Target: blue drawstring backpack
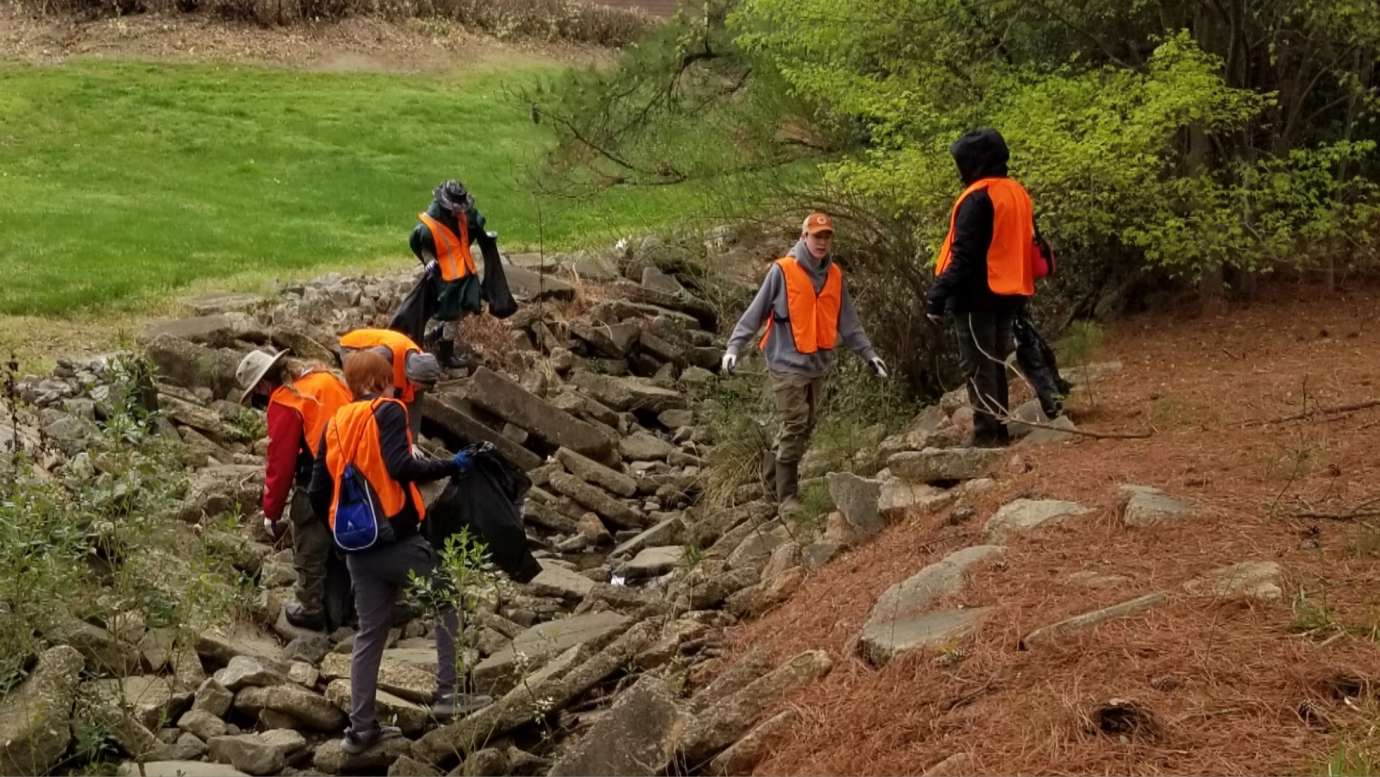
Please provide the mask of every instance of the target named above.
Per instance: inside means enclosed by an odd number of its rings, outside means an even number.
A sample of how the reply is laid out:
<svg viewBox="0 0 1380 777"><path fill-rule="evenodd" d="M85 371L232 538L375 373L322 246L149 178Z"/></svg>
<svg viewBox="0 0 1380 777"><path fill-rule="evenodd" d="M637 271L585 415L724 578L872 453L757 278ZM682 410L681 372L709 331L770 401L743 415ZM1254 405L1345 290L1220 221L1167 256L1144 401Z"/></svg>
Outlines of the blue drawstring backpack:
<svg viewBox="0 0 1380 777"><path fill-rule="evenodd" d="M347 464L341 477L332 532L335 544L342 550L348 553L358 552L369 549L381 540L387 542L393 539L392 527L386 521L380 522L377 516L374 497L367 480L352 464ZM346 461L353 462L360 440L357 436L344 452ZM376 402L370 405L371 415L378 402ZM360 436L364 433L365 425L361 425Z"/></svg>

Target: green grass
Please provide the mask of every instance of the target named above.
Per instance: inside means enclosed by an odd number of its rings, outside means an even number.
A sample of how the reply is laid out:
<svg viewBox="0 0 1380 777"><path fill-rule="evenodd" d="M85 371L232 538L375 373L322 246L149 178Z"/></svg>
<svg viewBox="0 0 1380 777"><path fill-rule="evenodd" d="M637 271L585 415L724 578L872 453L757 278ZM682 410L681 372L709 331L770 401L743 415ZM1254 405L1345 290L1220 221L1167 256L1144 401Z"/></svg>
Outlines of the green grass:
<svg viewBox="0 0 1380 777"><path fill-rule="evenodd" d="M546 127L535 125L513 93L560 70L539 62L523 62L500 72L436 74L324 73L227 65L78 60L56 67L0 62L0 274L0 315L68 315L140 307L189 286L235 277L289 276L311 271L413 266L407 236L437 181L454 176L467 183L505 249L538 244L535 201L525 182L553 141ZM572 247L662 225L696 209L697 189L682 186L610 191L577 200L547 198L542 204L546 247Z"/></svg>

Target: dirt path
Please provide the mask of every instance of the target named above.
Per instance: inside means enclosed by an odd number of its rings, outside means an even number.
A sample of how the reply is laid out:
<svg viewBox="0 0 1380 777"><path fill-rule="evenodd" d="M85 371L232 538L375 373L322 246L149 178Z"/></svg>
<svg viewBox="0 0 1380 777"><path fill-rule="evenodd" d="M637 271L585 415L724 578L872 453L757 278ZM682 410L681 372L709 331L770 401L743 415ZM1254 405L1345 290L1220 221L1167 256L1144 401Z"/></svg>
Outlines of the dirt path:
<svg viewBox="0 0 1380 777"><path fill-rule="evenodd" d="M36 17L0 4L0 58L39 64L55 64L74 57L117 58L277 66L322 71L441 72L459 70L489 71L513 64L541 61L570 65L599 64L612 57L608 50L571 44L525 41L506 42L466 32L457 24L435 20L410 19L394 22L360 16L308 26L269 28L204 16L147 14L83 21L57 17Z"/></svg>
<svg viewBox="0 0 1380 777"><path fill-rule="evenodd" d="M1026 472L1004 471L970 517L949 512L910 519L812 575L790 603L736 633L738 649L763 648L780 658L811 648L825 648L837 661L835 672L795 700L802 715L757 774L917 774L956 753L967 754L962 773L1316 773L1338 749L1375 752L1373 725L1380 712L1373 689L1380 678L1380 616L1374 595L1380 575L1380 529L1363 521L1301 519L1299 511L1339 512L1380 493L1380 466L1374 454L1380 407L1293 423L1259 424L1309 408L1374 400L1380 353L1380 289L1373 285L1336 300L1293 286L1274 289L1269 299L1215 316L1157 315L1134 318L1112 327L1103 358L1122 359L1125 370L1098 386L1095 404L1074 407L1073 415L1085 429L1157 432L1147 441L1081 440L1021 453ZM996 608L973 640L873 670L856 658L854 642L873 602L888 587L957 548L980 541L983 524L999 505L1020 496L1078 500L1095 513L1015 542L1003 559L978 571L953 605ZM1248 559L1275 561L1285 569L1284 597L1277 602L1207 601L1179 597L1147 614L1114 621L1055 646L1020 651L1019 638L1037 626L1177 584L1208 569ZM1157 486L1193 505L1193 519L1175 527L1127 529L1115 517L1116 490L1122 482ZM1087 733L1084 715L1110 698L1132 699L1150 709L1164 727L1157 737L1122 740ZM1069 576L1087 570L1126 579L1100 590L1073 585ZM1360 690L1339 690L1339 677L1355 680Z"/></svg>

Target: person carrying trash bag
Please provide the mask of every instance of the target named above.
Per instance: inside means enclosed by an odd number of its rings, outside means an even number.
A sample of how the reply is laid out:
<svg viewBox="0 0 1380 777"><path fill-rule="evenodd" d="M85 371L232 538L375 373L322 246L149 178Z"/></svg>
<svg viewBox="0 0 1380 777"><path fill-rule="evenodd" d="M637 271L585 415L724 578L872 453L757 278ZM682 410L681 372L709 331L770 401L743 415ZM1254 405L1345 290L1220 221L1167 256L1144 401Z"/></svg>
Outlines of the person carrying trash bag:
<svg viewBox="0 0 1380 777"><path fill-rule="evenodd" d="M521 503L532 482L523 471L506 460L490 442L466 448L471 458L471 467L464 472L454 475L443 491L430 505L426 522L426 532L435 550L441 551L450 537L467 528L471 537L483 542L493 563L511 579L519 583L527 583L542 570L529 548L521 516Z"/></svg>
<svg viewBox="0 0 1380 777"><path fill-rule="evenodd" d="M1059 373L1056 355L1036 327L1027 302L1017 313L1012 325L1017 363L1021 371L1036 393L1041 409L1047 420L1053 420L1064 414L1063 401L1073 386ZM1035 227L1035 240L1037 251L1032 258L1035 264L1033 276L1038 280L1054 275L1056 266L1054 253L1048 242L1040 236L1037 223Z"/></svg>
<svg viewBox="0 0 1380 777"><path fill-rule="evenodd" d="M939 326L946 312L952 315L959 348L959 359L974 417L973 433L965 444L980 447L1001 447L1008 444L1009 388L1004 360L1011 351L1013 322L1035 292L1034 277L1038 265L1032 200L1022 185L1008 175L1009 150L1002 136L995 129L982 129L964 134L949 147L965 188L951 209L949 231L935 264L936 279L929 289L925 303L927 319Z"/></svg>
<svg viewBox="0 0 1380 777"><path fill-rule="evenodd" d="M389 329L361 328L350 331L339 338L342 362L353 352L370 349L384 357L393 371L393 385L396 390L396 397L407 406L411 432L414 437L420 433L421 415L417 405L422 395L436 384L442 376L440 367L435 356L424 352L412 339L401 333Z"/></svg>
<svg viewBox="0 0 1380 777"><path fill-rule="evenodd" d="M392 621L393 606L410 575L429 576L435 566L435 554L420 531L426 509L416 483L431 482L469 469L471 456L463 451L448 459L432 459L414 455L406 405L395 397L394 372L387 359L370 349L350 353L345 362L345 378L356 400L338 410L326 426L313 467L310 495L313 510L328 522L335 544L345 552L355 593L355 605L359 621L351 659L351 709L341 748L349 754L360 754L382 740L402 734L396 727L380 726L376 712L377 677ZM454 711L456 614L453 609L441 612L436 625L437 661L437 698L431 712L437 717L446 717Z"/></svg>
<svg viewBox="0 0 1380 777"><path fill-rule="evenodd" d="M288 623L297 628L324 631L340 626L349 618L348 593L349 585L343 562L334 556L331 538L325 523L316 518L307 494L314 460L322 432L336 411L353 400L349 390L339 377L322 367L311 367L291 375L283 361L288 351L254 350L245 355L236 369L236 379L242 391L240 403L266 407L268 445L265 457L265 480L261 503L264 530L276 540L290 523L296 579L294 593L297 601L286 604L284 614ZM289 521L280 521L287 507Z"/></svg>
<svg viewBox="0 0 1380 777"><path fill-rule="evenodd" d="M733 373L743 349L765 322L767 330L759 342L768 370L770 387L782 422L774 448L774 492L782 514L798 508L798 470L824 402L827 377L834 367L836 346L842 343L861 355L879 378L888 378L887 365L875 352L857 316L840 270L831 254L834 226L831 216L816 211L804 220L799 238L788 256L776 261L767 274L755 298L734 327L721 362L721 372Z"/></svg>
<svg viewBox="0 0 1380 777"><path fill-rule="evenodd" d="M508 289L497 246L497 235L485 230L485 218L477 209L474 198L457 180L446 180L434 189L432 203L421 213L409 239L410 248L427 271L418 286L425 287L425 299L417 298L418 288L408 297L395 315L393 325L417 335L430 318L439 323L428 331L420 332L423 343L445 368L468 367L468 359L456 355L459 322L463 316L482 312L484 300L489 303L489 313L497 318L505 318L516 312L517 306ZM479 244L484 261L484 273L481 280L471 249L474 242Z"/></svg>

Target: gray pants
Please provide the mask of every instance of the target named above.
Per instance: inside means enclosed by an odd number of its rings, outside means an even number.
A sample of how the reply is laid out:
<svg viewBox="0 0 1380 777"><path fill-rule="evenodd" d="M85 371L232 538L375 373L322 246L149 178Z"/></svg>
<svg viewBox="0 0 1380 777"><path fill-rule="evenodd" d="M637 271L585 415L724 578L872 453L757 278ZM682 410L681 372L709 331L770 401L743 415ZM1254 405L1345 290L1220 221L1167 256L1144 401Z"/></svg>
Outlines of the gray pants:
<svg viewBox="0 0 1380 777"><path fill-rule="evenodd" d="M359 629L355 636L351 666L351 695L350 728L356 732L364 732L378 727L375 704L379 669L391 626L394 605L411 572L424 577L433 573L434 555L428 542L418 534L401 541L346 555L355 594L355 604L359 621ZM456 682L456 659L455 642L458 626L455 610L442 612L436 627L438 696L453 693Z"/></svg>
<svg viewBox="0 0 1380 777"><path fill-rule="evenodd" d="M323 613L329 559L333 549L333 542L329 529L314 513L306 488L295 485L289 507L289 519L292 527L293 557L297 580L294 593L305 615L316 616Z"/></svg>
<svg viewBox="0 0 1380 777"><path fill-rule="evenodd" d="M776 447L776 461L785 464L799 462L805 453L825 398L827 377L813 377L781 372L771 372L770 385L781 420L781 425Z"/></svg>

